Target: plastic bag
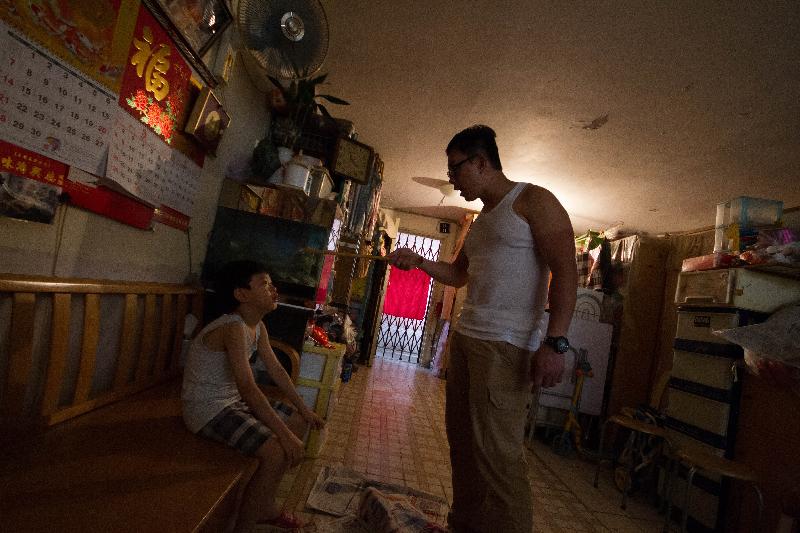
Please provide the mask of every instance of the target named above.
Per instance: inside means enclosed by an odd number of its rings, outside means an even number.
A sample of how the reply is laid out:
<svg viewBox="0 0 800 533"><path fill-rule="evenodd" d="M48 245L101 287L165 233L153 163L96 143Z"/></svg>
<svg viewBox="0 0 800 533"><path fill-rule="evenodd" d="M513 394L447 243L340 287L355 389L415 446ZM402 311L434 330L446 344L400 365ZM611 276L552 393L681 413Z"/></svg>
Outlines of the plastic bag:
<svg viewBox="0 0 800 533"><path fill-rule="evenodd" d="M751 359L756 357L779 362L791 367L800 368L800 303L795 303L778 310L763 323L718 331L712 332L717 336L743 347L750 355Z"/></svg>
<svg viewBox="0 0 800 533"><path fill-rule="evenodd" d="M774 386L790 390L800 396L800 304L793 304L777 311L763 323L719 331L713 333L744 348L744 360L750 371Z"/></svg>

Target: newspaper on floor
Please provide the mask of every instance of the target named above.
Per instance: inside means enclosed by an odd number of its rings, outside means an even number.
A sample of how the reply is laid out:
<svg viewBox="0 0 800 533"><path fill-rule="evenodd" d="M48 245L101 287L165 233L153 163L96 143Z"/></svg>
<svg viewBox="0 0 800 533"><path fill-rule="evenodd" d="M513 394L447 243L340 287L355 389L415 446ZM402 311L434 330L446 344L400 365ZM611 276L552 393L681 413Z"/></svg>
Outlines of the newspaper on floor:
<svg viewBox="0 0 800 533"><path fill-rule="evenodd" d="M440 524L432 521L419 509L412 503L408 496L404 495L387 494L373 487L367 487L364 492L359 506L359 517L366 523L369 530L374 532L391 533L445 533L446 529Z"/></svg>
<svg viewBox="0 0 800 533"><path fill-rule="evenodd" d="M441 524L445 524L449 508L447 501L442 497L431 494L408 487L374 481L368 479L365 485L365 489L369 487L375 488L390 497L395 496L402 496L425 515L430 521Z"/></svg>
<svg viewBox="0 0 800 533"><path fill-rule="evenodd" d="M388 495L405 497L412 505L418 509L432 522L444 524L449 508L447 501L442 497L401 485L390 484L370 479L359 473L341 466L323 466L318 475L307 501L307 506L312 509L337 516L357 515L360 502L368 487L375 488Z"/></svg>
<svg viewBox="0 0 800 533"><path fill-rule="evenodd" d="M329 466L323 466L319 473L305 505L309 508L336 516L355 515L358 507L360 495L366 481L365 477L359 473L343 467Z"/></svg>

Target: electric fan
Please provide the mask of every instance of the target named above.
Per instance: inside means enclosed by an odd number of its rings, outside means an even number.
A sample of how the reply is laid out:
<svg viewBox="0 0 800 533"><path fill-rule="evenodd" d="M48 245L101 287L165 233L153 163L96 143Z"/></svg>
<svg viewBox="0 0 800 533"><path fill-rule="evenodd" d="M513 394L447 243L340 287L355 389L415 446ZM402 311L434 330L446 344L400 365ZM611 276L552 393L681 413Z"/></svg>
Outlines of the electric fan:
<svg viewBox="0 0 800 533"><path fill-rule="evenodd" d="M329 38L327 18L319 0L240 0L238 11L238 26L245 50L266 74L281 79L292 79L307 78L315 73L321 68L328 50Z"/></svg>

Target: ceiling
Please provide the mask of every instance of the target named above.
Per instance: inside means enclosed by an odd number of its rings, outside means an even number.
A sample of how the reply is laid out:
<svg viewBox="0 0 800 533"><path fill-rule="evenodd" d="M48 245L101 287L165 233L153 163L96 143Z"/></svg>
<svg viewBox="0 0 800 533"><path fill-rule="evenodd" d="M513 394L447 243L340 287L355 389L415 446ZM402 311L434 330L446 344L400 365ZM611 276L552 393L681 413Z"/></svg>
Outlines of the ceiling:
<svg viewBox="0 0 800 533"><path fill-rule="evenodd" d="M374 146L386 164L382 205L442 217L456 217L462 207L481 209L457 196L444 199L445 212L436 208L443 196L434 188L412 181L415 176L445 178L446 164L444 149L454 132L479 122L494 127L505 173L510 179L535 183L552 190L568 210L576 233L623 223L623 230L655 234L690 230L713 225L716 203L741 195L781 199L787 208L800 205L800 2L740 2L682 1L546 2L478 0L459 2L425 1L323 0L330 26L330 48L323 71L330 73L324 91L352 102L350 107L329 106L333 114L354 121L360 140Z"/></svg>

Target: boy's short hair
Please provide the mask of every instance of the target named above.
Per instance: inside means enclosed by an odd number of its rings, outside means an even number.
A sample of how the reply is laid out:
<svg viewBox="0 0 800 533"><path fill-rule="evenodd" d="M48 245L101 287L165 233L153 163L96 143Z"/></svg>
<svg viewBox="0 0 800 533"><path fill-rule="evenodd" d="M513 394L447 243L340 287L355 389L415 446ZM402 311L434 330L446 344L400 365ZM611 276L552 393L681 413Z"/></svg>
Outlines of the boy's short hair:
<svg viewBox="0 0 800 533"><path fill-rule="evenodd" d="M239 260L227 263L219 269L215 277L214 289L216 294L218 304L222 313L230 313L234 311L239 307L240 303L233 294L236 288L250 288L250 282L253 276L259 274L268 273L266 266L262 263L250 260Z"/></svg>

